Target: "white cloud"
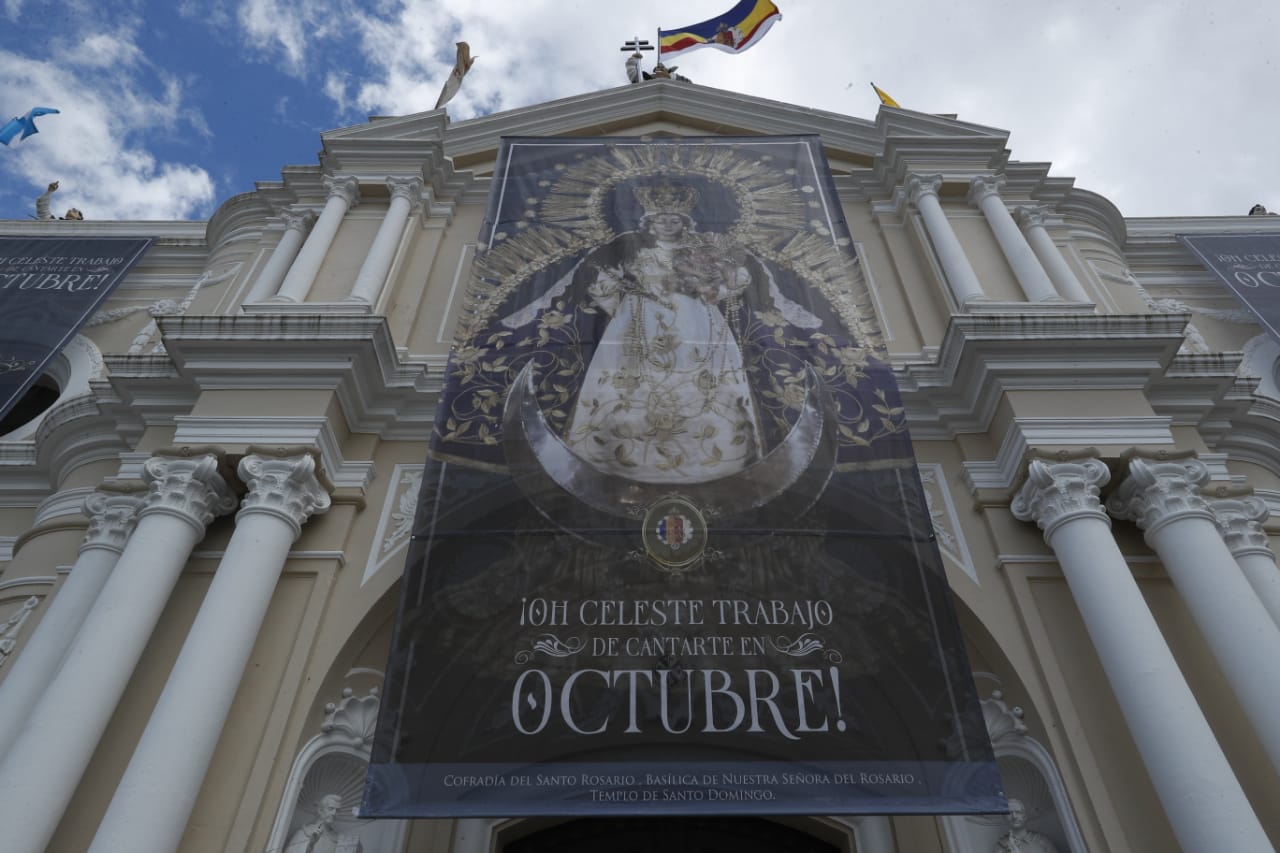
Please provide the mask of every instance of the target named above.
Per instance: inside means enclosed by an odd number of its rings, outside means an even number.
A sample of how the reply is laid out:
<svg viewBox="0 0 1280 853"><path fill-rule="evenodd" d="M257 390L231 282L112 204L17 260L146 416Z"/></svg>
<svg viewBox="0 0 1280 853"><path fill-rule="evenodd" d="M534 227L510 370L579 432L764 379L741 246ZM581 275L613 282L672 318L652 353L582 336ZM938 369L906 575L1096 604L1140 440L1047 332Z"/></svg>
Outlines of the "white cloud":
<svg viewBox="0 0 1280 853"><path fill-rule="evenodd" d="M308 70L310 55L316 44L346 34L349 20L355 16L351 4L336 0L243 0L237 12L237 19L250 46L269 56L280 58L283 70L295 76L304 76Z"/></svg>
<svg viewBox="0 0 1280 853"><path fill-rule="evenodd" d="M51 180L60 180L61 187L54 203L56 213L74 205L90 219L178 219L209 213L214 199L213 181L203 168L188 164L159 162L144 146L141 132L190 126L198 132L207 132L198 113L185 106L182 88L177 79L159 74L162 91L158 96L147 94L135 72L135 65L146 71L145 63L130 60L111 68L100 64L101 50L112 44L120 55L137 59L138 54L126 32L103 34L92 49L61 62L35 59L0 50L0 90L24 92L32 103L57 107L61 113L41 119L41 134L12 146L2 168L30 184L33 198Z"/></svg>

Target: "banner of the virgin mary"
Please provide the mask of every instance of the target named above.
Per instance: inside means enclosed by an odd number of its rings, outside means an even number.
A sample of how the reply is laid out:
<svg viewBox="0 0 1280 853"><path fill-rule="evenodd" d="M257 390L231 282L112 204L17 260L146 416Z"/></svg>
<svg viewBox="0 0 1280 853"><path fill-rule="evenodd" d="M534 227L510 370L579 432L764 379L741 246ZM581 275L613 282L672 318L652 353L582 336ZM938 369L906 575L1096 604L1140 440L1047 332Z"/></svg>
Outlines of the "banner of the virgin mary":
<svg viewBox="0 0 1280 853"><path fill-rule="evenodd" d="M459 323L425 473L362 813L371 816L988 812L1005 808L893 379L851 241L817 137L504 139L464 314Z"/></svg>

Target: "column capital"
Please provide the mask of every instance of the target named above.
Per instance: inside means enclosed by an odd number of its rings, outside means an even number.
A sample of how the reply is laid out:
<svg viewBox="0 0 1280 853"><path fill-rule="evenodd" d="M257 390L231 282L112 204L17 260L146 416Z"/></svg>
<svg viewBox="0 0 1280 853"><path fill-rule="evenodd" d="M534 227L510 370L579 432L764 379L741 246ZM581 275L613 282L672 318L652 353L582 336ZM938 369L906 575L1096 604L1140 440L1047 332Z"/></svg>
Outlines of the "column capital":
<svg viewBox="0 0 1280 853"><path fill-rule="evenodd" d="M232 511L236 505L236 498L218 472L218 458L211 454L190 457L153 457L143 464L143 479L148 483L149 489L138 517L162 513L178 517L195 527L202 533L214 518Z"/></svg>
<svg viewBox="0 0 1280 853"><path fill-rule="evenodd" d="M1214 517L1200 492L1200 487L1210 479L1207 466L1199 459L1187 459L1174 461L1156 461L1140 458L1134 458L1129 461L1128 476L1107 502L1107 509L1113 516L1135 522L1148 538L1165 525L1181 519L1196 517L1214 521Z"/></svg>
<svg viewBox="0 0 1280 853"><path fill-rule="evenodd" d="M1020 521L1034 521L1043 530L1047 541L1058 527L1069 521L1084 517L1111 523L1099 500L1100 489L1111 477L1106 465L1096 458L1056 463L1037 459L1031 461L1026 482L1012 501L1010 511Z"/></svg>
<svg viewBox="0 0 1280 853"><path fill-rule="evenodd" d="M280 212L280 216L285 225L286 231L292 230L303 234L314 222L316 217L314 212L307 210L289 210L287 209Z"/></svg>
<svg viewBox="0 0 1280 853"><path fill-rule="evenodd" d="M1024 228L1044 227L1049 213L1049 208L1045 205L1021 205L1014 209L1013 215L1018 224Z"/></svg>
<svg viewBox="0 0 1280 853"><path fill-rule="evenodd" d="M90 520L80 552L90 548L96 548L110 551L118 555L122 552L136 523L138 513L143 505L143 498L137 495L97 492L87 496L83 503L83 512Z"/></svg>
<svg viewBox="0 0 1280 853"><path fill-rule="evenodd" d="M925 196L937 197L943 182L943 176L939 174L913 174L908 175L906 182L906 187L908 198L913 205L919 206L919 202Z"/></svg>
<svg viewBox="0 0 1280 853"><path fill-rule="evenodd" d="M335 176L327 175L322 177L322 183L329 198L339 197L345 201L348 207L354 207L359 202L359 180L353 176Z"/></svg>
<svg viewBox="0 0 1280 853"><path fill-rule="evenodd" d="M971 203L979 203L988 196L998 196L1007 183L1003 176L991 175L981 175L975 177L971 180L967 200Z"/></svg>
<svg viewBox="0 0 1280 853"><path fill-rule="evenodd" d="M414 176L412 177L387 177L385 184L390 193L391 199L402 198L415 205L421 202L421 196L423 181L420 177Z"/></svg>
<svg viewBox="0 0 1280 853"><path fill-rule="evenodd" d="M1255 495L1238 498L1217 499L1208 502L1224 541L1234 557L1238 558L1246 554L1261 554L1275 560L1269 544L1269 539L1262 525L1271 514L1265 501Z"/></svg>
<svg viewBox="0 0 1280 853"><path fill-rule="evenodd" d="M262 513L272 515L286 522L292 530L295 539L300 535L301 527L311 515L326 512L331 504L330 496L317 477L314 457L309 454L286 457L274 457L252 453L240 460L237 471L249 489L237 518L254 513Z"/></svg>

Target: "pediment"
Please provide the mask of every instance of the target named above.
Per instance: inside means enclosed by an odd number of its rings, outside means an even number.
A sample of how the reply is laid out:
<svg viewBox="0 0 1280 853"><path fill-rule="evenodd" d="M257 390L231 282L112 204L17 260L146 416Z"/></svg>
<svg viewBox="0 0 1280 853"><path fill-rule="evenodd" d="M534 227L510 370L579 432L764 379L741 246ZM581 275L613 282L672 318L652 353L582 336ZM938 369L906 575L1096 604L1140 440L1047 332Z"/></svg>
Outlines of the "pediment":
<svg viewBox="0 0 1280 853"><path fill-rule="evenodd" d="M764 135L820 133L832 163L865 168L905 146L913 151L933 147L1000 157L1009 132L962 121L953 117L883 107L873 121L708 87L671 81L648 81L564 98L456 122L450 120L445 109L394 117L373 117L365 124L323 133L326 154L340 156L360 148L388 152L441 145L457 168L483 172L496 158L498 140L504 136Z"/></svg>

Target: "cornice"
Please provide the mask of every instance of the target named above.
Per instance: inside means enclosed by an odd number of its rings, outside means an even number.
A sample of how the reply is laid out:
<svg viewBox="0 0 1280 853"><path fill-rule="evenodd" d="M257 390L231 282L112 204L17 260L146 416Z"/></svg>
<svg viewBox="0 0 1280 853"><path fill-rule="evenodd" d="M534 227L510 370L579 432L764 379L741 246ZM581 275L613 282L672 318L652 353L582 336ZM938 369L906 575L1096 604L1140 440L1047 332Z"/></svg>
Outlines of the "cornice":
<svg viewBox="0 0 1280 853"><path fill-rule="evenodd" d="M272 205L263 197L255 192L247 192L232 197L222 204L208 221L206 232L207 243L215 251L226 243L247 240L256 241L260 239L266 223L272 212Z"/></svg>
<svg viewBox="0 0 1280 853"><path fill-rule="evenodd" d="M0 220L0 234L7 236L48 236L55 232L58 236L79 237L151 237L155 240L151 252L158 246L181 246L204 245L206 222L202 220L104 220L58 221L53 232L50 222L37 220Z"/></svg>
<svg viewBox="0 0 1280 853"><path fill-rule="evenodd" d="M1118 252L1126 241L1126 223L1118 208L1108 199L1098 193L1072 186L1058 205L1059 211L1064 214L1070 225L1081 223L1110 240Z"/></svg>
<svg viewBox="0 0 1280 853"><path fill-rule="evenodd" d="M178 377L196 390L322 389L335 391L351 432L375 433L386 439L421 439L429 433L434 417L434 402L440 388L440 376L428 378L426 365L401 361L396 351L386 319L377 315L255 314L251 315L165 317L160 324L163 341Z"/></svg>
<svg viewBox="0 0 1280 853"><path fill-rule="evenodd" d="M1014 390L1144 389L1173 362L1188 317L1179 315L989 314L953 315L934 362L898 364L895 368L912 434L915 439L950 439L961 433L980 433L989 430L1003 392Z"/></svg>
<svg viewBox="0 0 1280 853"><path fill-rule="evenodd" d="M881 133L874 123L867 120L702 86L660 80L592 92L450 124L445 136L446 152L457 161L471 161L496 151L499 138L504 135L546 136L599 135L623 132L639 123L666 120L683 124L709 135L821 134L825 146L833 152L868 159L881 151Z"/></svg>

